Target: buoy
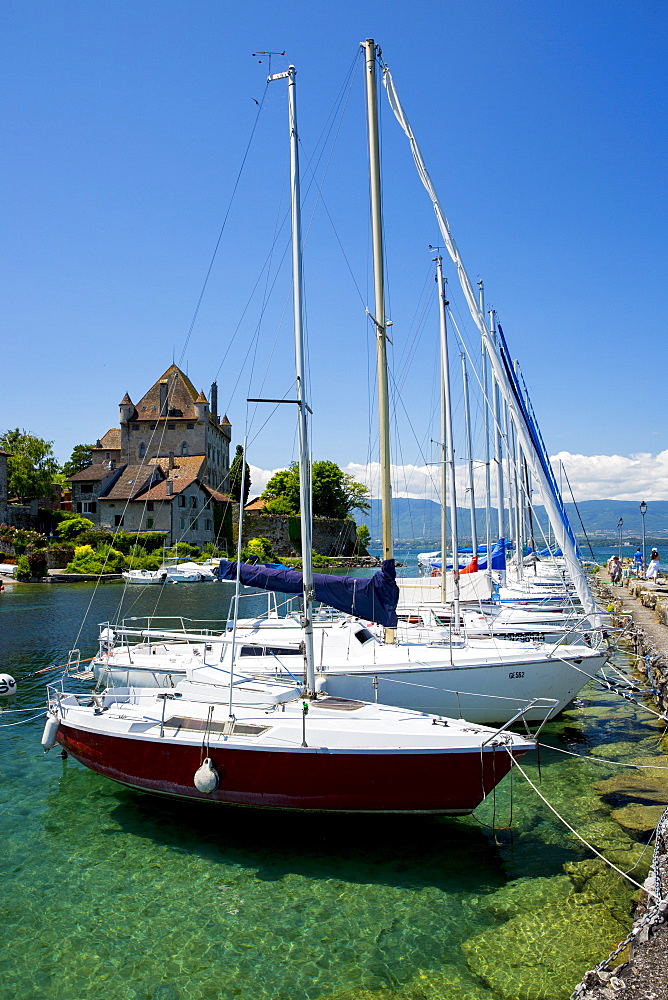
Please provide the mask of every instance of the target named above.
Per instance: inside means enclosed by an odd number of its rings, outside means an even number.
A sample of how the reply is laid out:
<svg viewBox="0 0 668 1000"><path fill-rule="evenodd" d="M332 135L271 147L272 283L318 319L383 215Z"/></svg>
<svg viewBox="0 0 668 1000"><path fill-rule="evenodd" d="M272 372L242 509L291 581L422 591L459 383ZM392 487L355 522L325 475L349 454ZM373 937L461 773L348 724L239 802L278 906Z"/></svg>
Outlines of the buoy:
<svg viewBox="0 0 668 1000"><path fill-rule="evenodd" d="M13 697L17 691L17 687L15 679L7 674L0 674L0 697Z"/></svg>
<svg viewBox="0 0 668 1000"><path fill-rule="evenodd" d="M194 775L194 783L197 790L203 793L209 794L215 791L219 783L219 775L210 758L206 758Z"/></svg>
<svg viewBox="0 0 668 1000"><path fill-rule="evenodd" d="M57 733L59 728L59 719L51 713L48 713L42 738L41 740L41 744L45 753L49 751L54 746L56 742Z"/></svg>
<svg viewBox="0 0 668 1000"><path fill-rule="evenodd" d="M326 687L327 679L325 675L319 675L315 680L315 689L318 694L322 693L326 693Z"/></svg>

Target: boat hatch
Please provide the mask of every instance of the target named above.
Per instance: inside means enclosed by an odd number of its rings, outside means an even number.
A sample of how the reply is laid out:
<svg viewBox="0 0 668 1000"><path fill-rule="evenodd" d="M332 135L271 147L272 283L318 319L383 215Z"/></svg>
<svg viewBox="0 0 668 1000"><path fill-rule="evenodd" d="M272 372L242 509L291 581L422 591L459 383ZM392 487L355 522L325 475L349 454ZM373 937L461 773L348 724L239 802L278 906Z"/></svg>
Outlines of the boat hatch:
<svg viewBox="0 0 668 1000"><path fill-rule="evenodd" d="M296 655L302 655L302 651L299 646L287 647L252 645L244 645L241 649L240 656L266 656L273 655L277 656Z"/></svg>
<svg viewBox="0 0 668 1000"><path fill-rule="evenodd" d="M229 721L221 722L208 722L203 719L173 716L164 722L165 728L173 728L191 731L214 733L222 733L229 735L259 736L268 731L271 727L247 723L242 723L235 721L232 726Z"/></svg>
<svg viewBox="0 0 668 1000"><path fill-rule="evenodd" d="M320 708L333 709L343 711L353 711L365 707L365 703L351 699L341 698L330 696L320 697L314 703L315 707Z"/></svg>
<svg viewBox="0 0 668 1000"><path fill-rule="evenodd" d="M364 628L360 628L354 633L357 640L362 644L364 644L373 639L374 637L368 629Z"/></svg>

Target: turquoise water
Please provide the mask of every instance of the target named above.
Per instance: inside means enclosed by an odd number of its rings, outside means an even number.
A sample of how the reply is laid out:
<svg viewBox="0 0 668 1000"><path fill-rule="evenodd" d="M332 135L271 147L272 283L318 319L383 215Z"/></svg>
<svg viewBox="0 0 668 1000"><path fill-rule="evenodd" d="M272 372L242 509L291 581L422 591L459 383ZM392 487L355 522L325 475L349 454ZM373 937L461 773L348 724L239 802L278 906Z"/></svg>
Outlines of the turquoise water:
<svg viewBox="0 0 668 1000"><path fill-rule="evenodd" d="M63 661L94 594L86 585L26 585L8 588L0 600L0 668L16 676L20 691L11 711L0 715L0 832L2 851L0 997L21 1000L214 1000L359 1000L456 997L460 1000L556 1000L568 996L582 973L607 953L629 928L633 889L598 861L564 829L519 774L505 781L472 818L460 819L309 817L184 806L128 791L38 746L44 720L27 721L43 709L45 675L29 678L28 673ZM661 731L648 714L593 688L547 732L539 766L534 756L524 767L541 791L581 834L642 883L652 854L646 845L663 788L654 771L642 791L619 786L620 767L583 762L557 751L667 764L658 747ZM224 585L135 588L130 614L178 613L198 618L224 617L231 588ZM95 650L96 622L114 618L123 587L106 584L98 590L78 644L84 657Z"/></svg>

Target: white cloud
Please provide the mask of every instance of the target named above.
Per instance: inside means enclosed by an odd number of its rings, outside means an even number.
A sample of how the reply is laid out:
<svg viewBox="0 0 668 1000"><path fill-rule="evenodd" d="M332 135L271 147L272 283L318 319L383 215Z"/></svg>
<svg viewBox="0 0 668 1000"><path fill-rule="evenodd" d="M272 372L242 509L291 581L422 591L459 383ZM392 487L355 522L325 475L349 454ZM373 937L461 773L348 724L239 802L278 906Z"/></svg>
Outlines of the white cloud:
<svg viewBox="0 0 668 1000"><path fill-rule="evenodd" d="M597 455L589 456L563 451L550 457L558 482L560 477L560 463L562 461L576 500L609 499L637 501L668 500L668 449L656 455L640 453L629 456L613 455ZM440 470L438 465L406 465L392 465L392 487L394 496L438 500L440 496ZM370 487L372 496L379 497L380 479L379 463L362 464L350 462L343 469ZM264 470L251 465L252 496L261 493L269 479L277 470ZM457 484L460 507L466 504L464 466L458 465L457 470ZM476 468L476 481L477 505L482 506L483 486L483 468L478 464ZM563 483L564 500L570 501L570 493L564 478Z"/></svg>

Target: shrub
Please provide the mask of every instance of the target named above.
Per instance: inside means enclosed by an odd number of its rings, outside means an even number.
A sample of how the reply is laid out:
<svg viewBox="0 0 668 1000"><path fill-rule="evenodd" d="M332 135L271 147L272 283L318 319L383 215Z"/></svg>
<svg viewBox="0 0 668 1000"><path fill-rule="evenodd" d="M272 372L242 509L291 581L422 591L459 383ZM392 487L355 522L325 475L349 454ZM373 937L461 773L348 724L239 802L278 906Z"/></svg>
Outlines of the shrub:
<svg viewBox="0 0 668 1000"><path fill-rule="evenodd" d="M46 549L39 549L27 555L27 559L30 569L31 577L42 577L46 576L48 571Z"/></svg>
<svg viewBox="0 0 668 1000"><path fill-rule="evenodd" d="M117 573L126 568L127 562L124 554L108 545L102 544L93 550L91 546L78 546L74 557L66 567L67 571L73 573L97 574L106 573Z"/></svg>
<svg viewBox="0 0 668 1000"><path fill-rule="evenodd" d="M30 567L28 561L28 557L24 555L20 555L17 561L17 570L15 576L18 581L28 582L31 577Z"/></svg>
<svg viewBox="0 0 668 1000"><path fill-rule="evenodd" d="M242 550L241 556L243 561L278 562L277 557L269 540L263 537L251 538Z"/></svg>

